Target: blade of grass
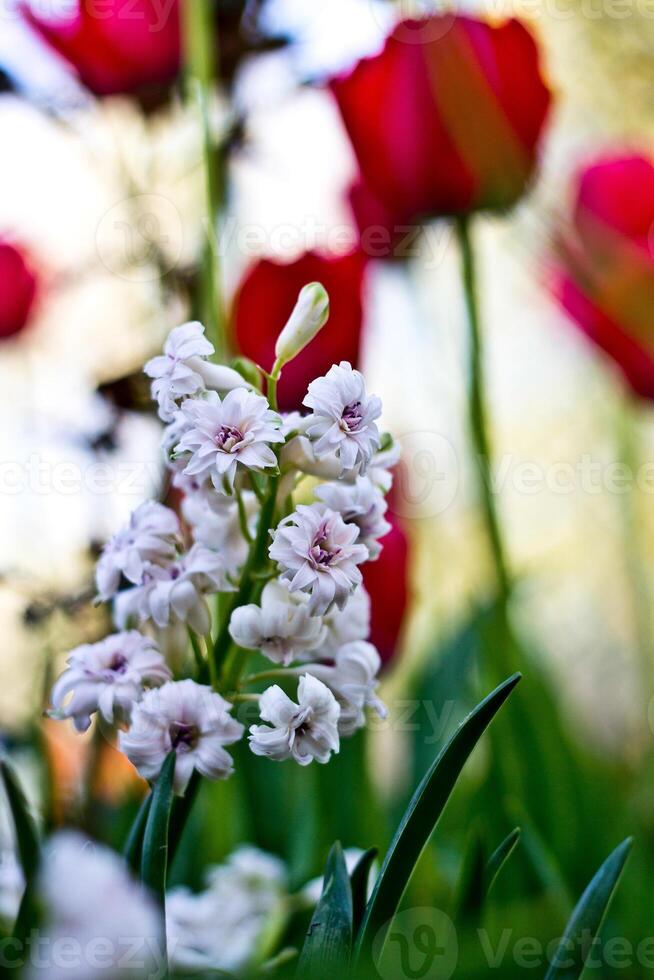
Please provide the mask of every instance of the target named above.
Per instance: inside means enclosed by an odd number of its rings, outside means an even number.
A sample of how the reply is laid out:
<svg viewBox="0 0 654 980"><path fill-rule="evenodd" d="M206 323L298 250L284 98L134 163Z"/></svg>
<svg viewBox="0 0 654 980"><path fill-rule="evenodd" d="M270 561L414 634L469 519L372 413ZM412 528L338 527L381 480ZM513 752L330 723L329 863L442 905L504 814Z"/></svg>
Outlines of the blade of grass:
<svg viewBox="0 0 654 980"><path fill-rule="evenodd" d="M437 757L416 791L393 838L365 914L357 944L357 957L370 955L374 939L383 948L386 933L416 864L440 817L461 772L466 762L485 730L520 680L521 674L514 674L479 704L463 722Z"/></svg>
<svg viewBox="0 0 654 980"><path fill-rule="evenodd" d="M37 829L24 793L13 768L6 760L1 760L0 765L0 772L15 829L18 854L20 862L26 881L30 881L37 872L40 856L40 843Z"/></svg>
<svg viewBox="0 0 654 980"><path fill-rule="evenodd" d="M145 796L140 805L131 827L123 849L123 855L129 867L136 873L140 870L143 839L152 801L152 792Z"/></svg>
<svg viewBox="0 0 654 980"><path fill-rule="evenodd" d="M298 964L297 976L303 980L330 980L346 975L351 952L353 912L351 885L341 845L337 842L331 849L326 866L321 897L313 915Z"/></svg>
<svg viewBox="0 0 654 980"><path fill-rule="evenodd" d="M597 872L580 899L572 914L545 978L545 980L578 980L583 975L586 963L612 900L633 843L632 839L628 838L614 850Z"/></svg>
<svg viewBox="0 0 654 980"><path fill-rule="evenodd" d="M165 761L153 790L143 838L141 861L141 879L144 885L149 888L162 906L164 905L168 855L168 836L173 795L173 785L176 756L175 752L171 751Z"/></svg>
<svg viewBox="0 0 654 980"><path fill-rule="evenodd" d="M356 935L364 916L367 902L368 890L371 869L378 852L376 848L371 848L361 855L350 876L353 911L353 935Z"/></svg>

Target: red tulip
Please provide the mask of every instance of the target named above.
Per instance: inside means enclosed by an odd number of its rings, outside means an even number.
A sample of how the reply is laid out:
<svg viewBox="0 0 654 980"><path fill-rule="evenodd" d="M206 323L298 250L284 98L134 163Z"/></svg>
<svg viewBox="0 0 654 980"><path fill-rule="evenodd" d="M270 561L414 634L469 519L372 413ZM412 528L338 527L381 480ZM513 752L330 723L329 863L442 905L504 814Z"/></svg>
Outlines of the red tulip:
<svg viewBox="0 0 654 980"><path fill-rule="evenodd" d="M407 20L398 24L379 55L360 61L349 75L332 80L331 86L353 145L364 180L398 225L417 222L423 217L463 213L478 209L502 209L513 205L522 194L534 168L537 143L550 106L550 93L541 75L537 45L525 26L513 18L497 26L462 16L439 14L419 20Z"/></svg>
<svg viewBox="0 0 654 980"><path fill-rule="evenodd" d="M623 156L601 160L580 173L571 231L562 241L563 269L557 277L555 288L562 305L587 335L615 361L636 393L654 399L654 211L654 164L642 156Z"/></svg>
<svg viewBox="0 0 654 980"><path fill-rule="evenodd" d="M43 38L75 68L83 84L97 95L132 93L146 86L165 84L172 81L178 73L180 61L180 16L178 0L163 4L150 0L81 0L73 16L64 20L43 19L36 11L26 8L26 18Z"/></svg>
<svg viewBox="0 0 654 980"><path fill-rule="evenodd" d="M397 651L409 599L409 541L399 521L391 514L386 513L387 518L393 527L382 540L383 550L376 561L366 563L362 568L365 586L371 597L371 632L370 641L376 646L385 665L390 663Z"/></svg>
<svg viewBox="0 0 654 980"><path fill-rule="evenodd" d="M303 285L316 281L322 283L330 297L330 315L328 321L308 347L284 368L278 392L280 409L289 411L300 408L309 384L314 378L324 375L334 363L347 359L354 367L358 361L363 314L363 282L365 259L360 253L337 256L326 256L308 251L295 261L286 264L269 259L259 260L247 273L236 295L233 314L236 341L241 352L268 370L272 367L276 339L293 309Z"/></svg>
<svg viewBox="0 0 654 980"><path fill-rule="evenodd" d="M0 240L0 341L20 333L27 324L36 296L36 280L23 253L13 244L7 241Z"/></svg>

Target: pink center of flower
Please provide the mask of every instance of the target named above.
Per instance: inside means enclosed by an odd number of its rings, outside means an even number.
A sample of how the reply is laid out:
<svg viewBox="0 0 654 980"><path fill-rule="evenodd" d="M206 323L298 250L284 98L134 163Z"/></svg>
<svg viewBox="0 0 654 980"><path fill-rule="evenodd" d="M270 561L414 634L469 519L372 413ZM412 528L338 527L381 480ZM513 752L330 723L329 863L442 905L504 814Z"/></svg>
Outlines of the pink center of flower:
<svg viewBox="0 0 654 980"><path fill-rule="evenodd" d="M314 538L309 553L311 559L315 565L322 566L327 566L331 564L339 554L340 549L331 547L330 545L326 529L324 526L319 529Z"/></svg>
<svg viewBox="0 0 654 980"><path fill-rule="evenodd" d="M171 741L171 746L174 750L183 749L188 750L193 748L197 742L199 733L196 726L187 723L179 722L172 722L169 728L169 732Z"/></svg>
<svg viewBox="0 0 654 980"><path fill-rule="evenodd" d="M236 448L243 440L243 435L239 429L233 426L222 425L215 436L214 440L217 446L221 451L229 453L233 452Z"/></svg>
<svg viewBox="0 0 654 980"><path fill-rule="evenodd" d="M342 427L347 431L354 431L358 429L363 421L362 406L360 401L356 401L346 406L343 411L342 416Z"/></svg>

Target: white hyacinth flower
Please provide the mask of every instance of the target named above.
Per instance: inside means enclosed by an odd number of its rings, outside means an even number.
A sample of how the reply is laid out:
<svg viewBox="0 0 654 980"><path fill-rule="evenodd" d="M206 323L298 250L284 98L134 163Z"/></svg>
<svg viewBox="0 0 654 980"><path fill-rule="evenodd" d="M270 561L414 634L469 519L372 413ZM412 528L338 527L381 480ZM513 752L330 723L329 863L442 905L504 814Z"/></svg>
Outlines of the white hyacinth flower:
<svg viewBox="0 0 654 980"><path fill-rule="evenodd" d="M182 502L181 508L184 519L190 525L194 541L220 554L227 574L236 578L248 555L248 544L242 533L237 502L234 498L217 494L209 482L208 486L186 494ZM241 496L250 532L254 531L259 507L256 495L250 491L243 491ZM185 481L193 478L183 477Z"/></svg>
<svg viewBox="0 0 654 980"><path fill-rule="evenodd" d="M364 472L380 443L380 435L375 421L381 414L382 406L379 397L367 395L363 374L352 368L349 362L342 361L339 365L333 365L325 376L312 381L302 403L312 410L312 416L306 427L306 433L311 439L316 457L337 453L342 473L356 468L358 472Z"/></svg>
<svg viewBox="0 0 654 980"><path fill-rule="evenodd" d="M388 508L385 497L368 476L359 476L354 483L341 482L324 484L316 488L315 495L331 509L340 513L345 522L355 524L360 531L358 542L367 547L369 560L377 560L383 548L379 542L391 529L391 525L383 518Z"/></svg>
<svg viewBox="0 0 654 980"><path fill-rule="evenodd" d="M239 741L244 732L243 726L229 715L232 705L208 687L188 679L167 683L160 688L149 690L134 708L130 729L119 736L119 746L144 778L151 781L156 779L168 754L174 750L176 754L174 789L178 795L183 795L194 769L210 780L226 779L233 771L233 760L223 747Z"/></svg>
<svg viewBox="0 0 654 980"><path fill-rule="evenodd" d="M204 328L200 322L189 322L176 328L171 331L164 345L164 353L149 360L144 367L144 373L153 379L151 389L153 399L157 401L159 408L159 414L163 421L170 422L175 416L178 401L204 390L205 385L201 374L197 371L195 361L210 356L214 353L214 347L204 335Z"/></svg>
<svg viewBox="0 0 654 980"><path fill-rule="evenodd" d="M170 679L171 673L154 641L135 630L112 635L97 643L81 645L70 652L67 662L68 666L54 685L51 699L57 718L72 718L77 731L84 732L90 726L91 714L97 711L109 723L129 721L133 704L141 699L145 686L158 686ZM72 691L73 697L66 703L67 697Z"/></svg>
<svg viewBox="0 0 654 980"><path fill-rule="evenodd" d="M300 679L298 687L298 703L293 702L277 684L269 688L260 696L259 709L261 718L271 725L251 725L249 738L251 750L257 755L280 761L292 758L304 767L315 760L323 764L328 762L331 754L339 751L338 723L340 712L339 704L330 689L315 677L305 673Z"/></svg>
<svg viewBox="0 0 654 980"><path fill-rule="evenodd" d="M148 565L144 571L141 583L116 595L114 606L114 618L121 629L134 619L141 623L151 620L159 627L165 627L176 622L188 623L198 634L204 635L208 633L211 625L211 617L204 595L223 591L232 591L233 587L228 578L222 557L218 553L196 543L188 552L165 565Z"/></svg>
<svg viewBox="0 0 654 980"><path fill-rule="evenodd" d="M325 641L317 652L320 660L334 659L339 649L348 643L358 640L366 640L370 634L371 622L371 599L363 584L357 587L342 610L335 606L323 617L326 633Z"/></svg>
<svg viewBox="0 0 654 980"><path fill-rule="evenodd" d="M312 615L324 615L333 604L342 607L363 578L357 566L368 559L368 549L357 542L359 531L355 524L346 524L340 515L320 503L309 505L299 505L294 513L281 522L275 532L269 551L270 558L282 569L281 579L289 584L290 591L304 591L310 594L309 609Z"/></svg>
<svg viewBox="0 0 654 980"><path fill-rule="evenodd" d="M393 470L397 465L401 457L401 446L396 442L392 442L388 448L381 449L374 454L367 470L367 474L373 484L384 494L388 494L393 485Z"/></svg>
<svg viewBox="0 0 654 980"><path fill-rule="evenodd" d="M277 466L277 459L270 445L285 441L280 429L281 419L278 413L271 411L265 397L241 387L230 392L222 399L214 392L209 392L205 398L186 400L179 412L189 424L174 450L185 462L184 474L202 479L209 477L218 492L232 494L238 468L260 471Z"/></svg>
<svg viewBox="0 0 654 980"><path fill-rule="evenodd" d="M308 606L308 597L302 593L292 594L287 587L278 581L271 581L264 587L260 605L252 604L237 608L232 614L229 627L230 634L235 642L245 649L258 650L274 662L286 666L321 646L326 638L326 631L321 619L310 614Z"/></svg>
<svg viewBox="0 0 654 980"><path fill-rule="evenodd" d="M141 583L146 565L165 562L174 557L179 539L180 527L177 515L170 509L155 501L145 501L132 513L127 527L116 533L106 544L96 567L96 580L99 598L105 601L115 595L120 585L122 577L134 584Z"/></svg>
<svg viewBox="0 0 654 980"><path fill-rule="evenodd" d="M153 381L151 389L153 399L158 402L160 418L166 422L173 422L179 402L189 397L195 396L208 389L224 392L247 385L242 376L235 370L226 366L213 364L205 360L214 353L214 347L205 336L204 327L199 322L193 321L182 325L172 330L164 344L164 354L153 358L146 363L144 371Z"/></svg>
<svg viewBox="0 0 654 980"><path fill-rule="evenodd" d="M37 883L38 897L44 911L44 925L37 940L44 952L30 957L25 976L31 980L93 980L110 977L114 980L134 980L136 962L140 964L138 975L153 976L161 970L165 952L160 912L153 898L129 874L122 858L108 848L97 844L79 833L68 830L57 833L45 846Z"/></svg>
<svg viewBox="0 0 654 980"><path fill-rule="evenodd" d="M287 895L287 878L284 865L279 859L250 846L242 846L235 851L224 865L211 867L206 871L206 889L196 894L183 887L172 889L166 897L166 927L171 965L181 971L213 971L240 972L246 969L256 954L262 936L280 909Z"/></svg>
<svg viewBox="0 0 654 980"><path fill-rule="evenodd" d="M280 367L286 364L296 357L314 338L327 321L329 316L329 298L325 289L320 283L314 282L305 286L300 292L295 306L288 321L277 339L275 350L275 357Z"/></svg>
<svg viewBox="0 0 654 980"><path fill-rule="evenodd" d="M381 665L381 658L373 645L364 641L354 641L343 646L336 655L334 665L316 664L307 665L305 669L324 683L334 694L340 706L340 713L338 727L340 735L349 736L365 725L365 707L371 707L381 719L386 717L387 709L381 700L377 697L378 675Z"/></svg>

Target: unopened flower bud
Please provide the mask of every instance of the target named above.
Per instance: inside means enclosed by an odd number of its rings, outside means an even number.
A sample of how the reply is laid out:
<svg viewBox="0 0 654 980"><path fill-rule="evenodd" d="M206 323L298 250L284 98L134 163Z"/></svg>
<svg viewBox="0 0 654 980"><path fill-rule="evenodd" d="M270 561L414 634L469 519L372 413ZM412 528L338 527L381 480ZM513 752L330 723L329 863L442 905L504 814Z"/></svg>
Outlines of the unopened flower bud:
<svg viewBox="0 0 654 980"><path fill-rule="evenodd" d="M297 356L314 338L327 321L329 314L329 297L325 289L320 283L315 282L307 285L301 291L294 309L287 323L277 339L275 350L278 367L282 366Z"/></svg>
<svg viewBox="0 0 654 980"><path fill-rule="evenodd" d="M261 381L261 374L259 369L255 363L249 358L242 356L234 358L231 362L231 367L245 380L247 384L260 391L262 386Z"/></svg>

